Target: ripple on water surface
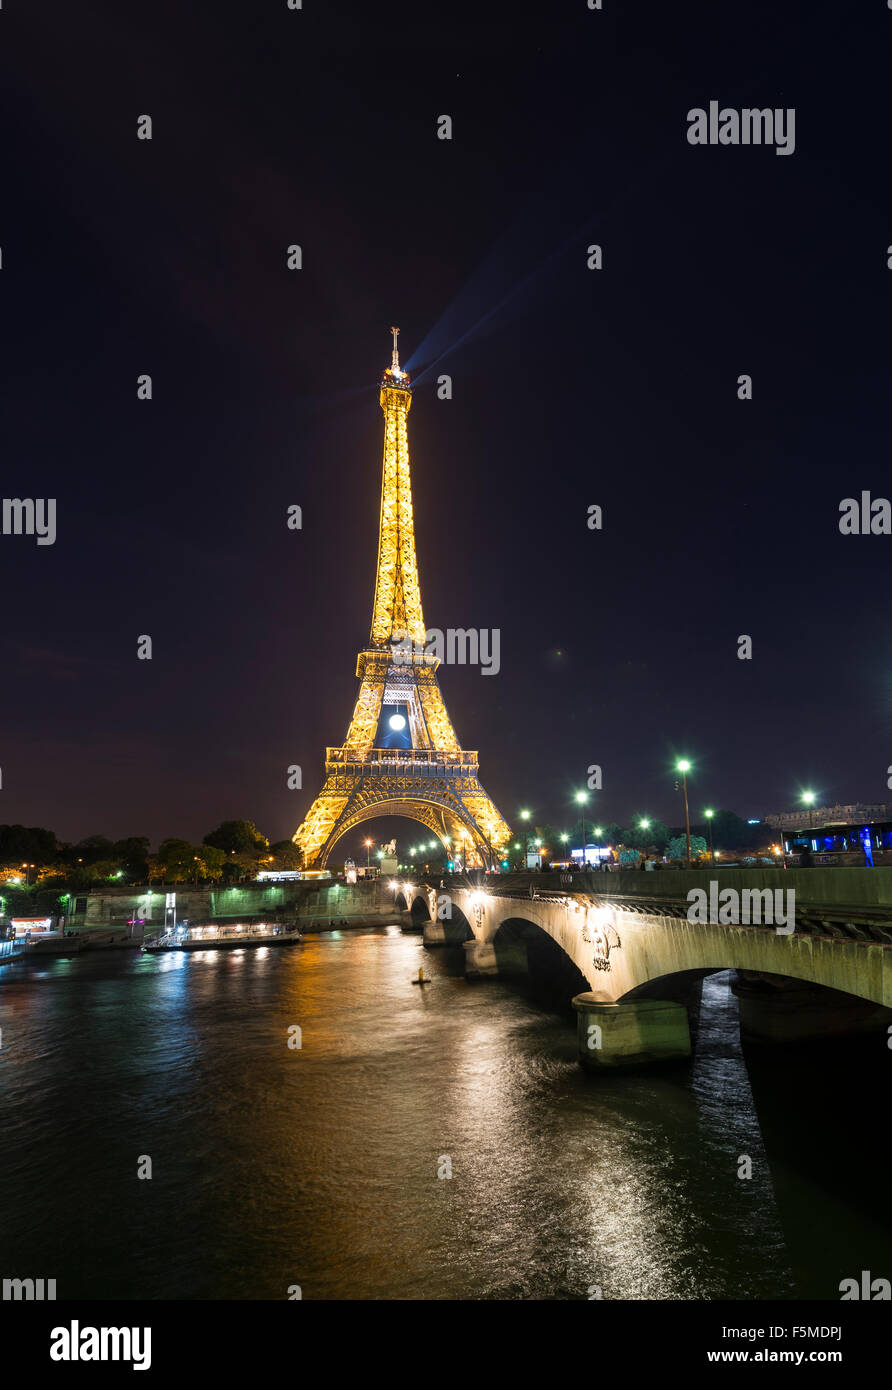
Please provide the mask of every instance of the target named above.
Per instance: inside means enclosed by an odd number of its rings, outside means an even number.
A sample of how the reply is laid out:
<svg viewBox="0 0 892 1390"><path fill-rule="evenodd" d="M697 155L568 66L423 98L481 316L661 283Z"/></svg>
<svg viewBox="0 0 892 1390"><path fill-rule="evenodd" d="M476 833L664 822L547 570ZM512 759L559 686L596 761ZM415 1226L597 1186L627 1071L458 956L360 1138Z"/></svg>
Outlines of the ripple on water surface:
<svg viewBox="0 0 892 1390"><path fill-rule="evenodd" d="M833 1253L791 1261L790 1213L781 1211L749 1073L737 1041L735 1002L724 975L706 982L702 1024L692 1064L633 1076L590 1077L577 1068L574 1019L509 981L466 982L454 954L425 952L418 938L391 928L309 936L299 949L164 955L89 955L50 964L5 966L0 989L1 1168L11 1189L29 1196L6 1208L0 1239L3 1266L57 1277L59 1296L283 1298L298 1283L305 1298L587 1298L596 1285L605 1299L787 1297L811 1277L832 1298ZM744 1152L753 1159L753 1179L737 1179L737 1160ZM410 985L422 962L434 981L424 990ZM152 1181L135 1177L141 1154L152 1158ZM786 1154L785 1183L797 1195L795 1160ZM301 1050L287 1046L291 1025L301 1028ZM818 1201L836 1200L819 1186Z"/></svg>

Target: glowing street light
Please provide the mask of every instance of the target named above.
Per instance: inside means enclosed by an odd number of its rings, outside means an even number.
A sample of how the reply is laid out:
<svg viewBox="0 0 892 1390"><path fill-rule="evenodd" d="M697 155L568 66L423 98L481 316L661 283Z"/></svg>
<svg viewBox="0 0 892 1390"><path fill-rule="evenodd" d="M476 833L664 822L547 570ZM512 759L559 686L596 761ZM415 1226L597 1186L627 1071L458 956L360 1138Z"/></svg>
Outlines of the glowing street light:
<svg viewBox="0 0 892 1390"><path fill-rule="evenodd" d="M367 839L363 842L367 850L367 867L370 867L370 850L373 843L372 839Z"/></svg>
<svg viewBox="0 0 892 1390"><path fill-rule="evenodd" d="M587 800L587 793L582 791L575 792L575 799L580 806L580 810L582 829L582 865L584 869L587 863L586 850L586 837L583 805Z"/></svg>
<svg viewBox="0 0 892 1390"><path fill-rule="evenodd" d="M812 791L804 791L801 795L801 799L809 808L809 827L813 828L814 803L816 799L816 794Z"/></svg>
<svg viewBox="0 0 892 1390"><path fill-rule="evenodd" d="M527 827L524 827L523 858L522 869L527 867L527 860L529 856L529 837ZM520 818L525 822L529 820L530 816L530 810L521 810L519 813Z"/></svg>
<svg viewBox="0 0 892 1390"><path fill-rule="evenodd" d="M686 780L687 774L691 767L690 761L686 759L679 759L676 764L676 768L682 775L683 800L684 804L687 868L691 868L691 840L689 811Z"/></svg>
<svg viewBox="0 0 892 1390"><path fill-rule="evenodd" d="M708 822L710 843L710 850L712 861L715 862L715 855L713 841L713 823L714 812L711 808L704 811L704 815Z"/></svg>
<svg viewBox="0 0 892 1390"><path fill-rule="evenodd" d="M595 839L598 855L598 862L597 867L600 868L601 862L601 841L603 833L603 828L599 826L592 826L592 833Z"/></svg>

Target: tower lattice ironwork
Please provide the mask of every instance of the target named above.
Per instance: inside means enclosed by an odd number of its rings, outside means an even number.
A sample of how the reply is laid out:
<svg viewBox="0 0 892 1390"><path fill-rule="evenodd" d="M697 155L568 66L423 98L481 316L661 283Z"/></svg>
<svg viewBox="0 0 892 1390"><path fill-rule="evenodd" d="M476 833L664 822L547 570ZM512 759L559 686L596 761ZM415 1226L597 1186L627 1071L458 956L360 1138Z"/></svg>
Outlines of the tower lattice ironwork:
<svg viewBox="0 0 892 1390"><path fill-rule="evenodd" d="M451 857L466 864L492 863L509 838L510 829L479 781L477 753L461 749L443 700L437 676L438 658L427 650L415 546L407 423L412 397L409 376L400 369L397 344L398 329L394 329L393 364L382 375L379 400L384 414L384 451L377 570L369 645L358 654L356 674L361 684L344 745L327 748L324 785L292 838L303 853L305 866L324 867L335 843L347 832L374 816L404 816L419 822L437 836ZM396 706L406 732L400 737L411 746L376 746L385 710Z"/></svg>

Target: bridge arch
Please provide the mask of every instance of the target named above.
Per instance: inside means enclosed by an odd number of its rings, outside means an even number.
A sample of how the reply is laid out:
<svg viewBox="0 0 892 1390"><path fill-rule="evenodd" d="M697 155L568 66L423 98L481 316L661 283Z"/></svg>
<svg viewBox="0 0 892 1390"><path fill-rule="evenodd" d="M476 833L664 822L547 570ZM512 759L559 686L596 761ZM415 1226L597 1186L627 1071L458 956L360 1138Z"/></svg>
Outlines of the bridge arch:
<svg viewBox="0 0 892 1390"><path fill-rule="evenodd" d="M568 998L591 987L571 955L545 926L525 914L504 916L499 920L491 939L499 975L529 975L558 988Z"/></svg>
<svg viewBox="0 0 892 1390"><path fill-rule="evenodd" d="M438 891L431 890L432 903L436 926L440 934L439 944L451 946L459 946L474 939L474 931L471 923L459 904L452 898L448 905L450 915L442 915L439 906L440 896Z"/></svg>
<svg viewBox="0 0 892 1390"><path fill-rule="evenodd" d="M774 927L757 921L744 923L689 919L677 892L665 904L642 895L640 883L619 883L606 894L599 884L579 884L580 891L566 893L549 883L519 882L447 882L447 890L468 919L474 939L466 942L466 971L471 976L525 973L538 976L556 964L573 982L556 996L572 1002L579 1016L580 1058L584 1066L623 1065L653 1057L682 1057L690 1054L686 1005L694 1004L694 987L708 975L735 971L732 987L738 999L741 1033L754 1038L783 1042L892 1028L892 929L886 916L846 905L808 905ZM590 1028L611 1031L602 1058L590 1057ZM431 945L445 939L439 922L424 930Z"/></svg>
<svg viewBox="0 0 892 1390"><path fill-rule="evenodd" d="M710 923L697 927L692 934L686 924L670 918L652 919L654 940L645 940L646 929L637 931L638 922L619 924L624 949L621 972L616 979L615 1002L658 996L673 984L730 970L800 986L813 986L876 1005L887 1006L892 1002L889 977L885 968L886 948L878 943L844 941L810 934L779 936L768 928L741 929Z"/></svg>
<svg viewBox="0 0 892 1390"><path fill-rule="evenodd" d="M456 887L450 890L462 902L480 946L509 948L538 941L531 929L540 929L567 955L598 999L615 1003L670 995L708 975L731 970L819 987L887 1008L892 1007L892 953L889 940L845 935L818 922L801 924L797 915L796 931L786 935L768 926L689 922L679 911L641 910L599 894L536 893L527 900L520 893Z"/></svg>
<svg viewBox="0 0 892 1390"><path fill-rule="evenodd" d="M616 1002L621 1003L644 999L676 998L686 995L691 986L695 986L713 974L720 974L735 968L726 964L722 966L675 970L652 976L629 989L617 997Z"/></svg>
<svg viewBox="0 0 892 1390"><path fill-rule="evenodd" d="M413 898L409 909L413 925L419 925L432 920L429 902L426 894L419 894Z"/></svg>

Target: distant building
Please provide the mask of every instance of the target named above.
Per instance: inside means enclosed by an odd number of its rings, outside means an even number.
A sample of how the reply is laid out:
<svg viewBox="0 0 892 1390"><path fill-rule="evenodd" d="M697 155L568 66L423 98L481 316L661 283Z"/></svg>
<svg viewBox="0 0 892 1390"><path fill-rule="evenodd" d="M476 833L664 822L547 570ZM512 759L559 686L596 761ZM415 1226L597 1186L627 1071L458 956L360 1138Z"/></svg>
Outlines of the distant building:
<svg viewBox="0 0 892 1390"><path fill-rule="evenodd" d="M577 848L571 849L571 857L573 861L578 861L581 866L583 859L588 864L598 864L604 859L612 860L613 854L610 848L602 845L586 844L585 849Z"/></svg>
<svg viewBox="0 0 892 1390"><path fill-rule="evenodd" d="M816 864L837 865L892 864L892 804L855 804L807 808L765 817L766 822L779 830L785 856L798 856L806 847L810 850Z"/></svg>
<svg viewBox="0 0 892 1390"><path fill-rule="evenodd" d="M778 829L812 828L822 825L851 825L861 822L892 821L892 805L884 804L852 803L854 804L804 808L764 816L764 822Z"/></svg>

